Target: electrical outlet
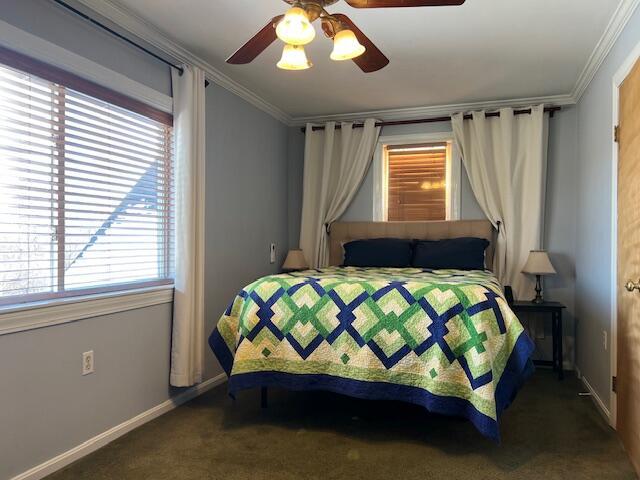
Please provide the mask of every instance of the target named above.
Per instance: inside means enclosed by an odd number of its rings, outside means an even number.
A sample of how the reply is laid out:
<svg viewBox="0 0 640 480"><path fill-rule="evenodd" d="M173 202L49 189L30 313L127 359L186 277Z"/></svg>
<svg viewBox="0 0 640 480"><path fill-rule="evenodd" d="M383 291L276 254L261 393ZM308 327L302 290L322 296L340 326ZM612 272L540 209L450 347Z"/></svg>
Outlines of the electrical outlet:
<svg viewBox="0 0 640 480"><path fill-rule="evenodd" d="M603 330L603 347L606 352L608 349L608 332L605 330Z"/></svg>
<svg viewBox="0 0 640 480"><path fill-rule="evenodd" d="M271 264L275 263L276 259L276 247L275 243L271 243L270 246L270 262Z"/></svg>
<svg viewBox="0 0 640 480"><path fill-rule="evenodd" d="M82 353L82 376L94 373L94 354L93 350Z"/></svg>

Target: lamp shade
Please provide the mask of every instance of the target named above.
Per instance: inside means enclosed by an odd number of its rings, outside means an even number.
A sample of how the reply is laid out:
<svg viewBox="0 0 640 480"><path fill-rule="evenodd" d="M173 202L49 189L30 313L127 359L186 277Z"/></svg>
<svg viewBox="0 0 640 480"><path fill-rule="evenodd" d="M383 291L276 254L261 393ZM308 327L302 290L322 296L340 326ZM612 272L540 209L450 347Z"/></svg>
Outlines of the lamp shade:
<svg viewBox="0 0 640 480"><path fill-rule="evenodd" d="M359 43L353 31L346 29L347 30L342 30L337 33L334 38L334 47L330 57L332 60L339 61L347 60L355 58L363 54L366 50L364 46Z"/></svg>
<svg viewBox="0 0 640 480"><path fill-rule="evenodd" d="M315 36L315 30L309 19L305 9L295 6L287 12L285 16L278 24L276 28L276 35L284 42L293 45L305 45L311 42Z"/></svg>
<svg viewBox="0 0 640 480"><path fill-rule="evenodd" d="M304 70L310 68L313 64L307 59L304 47L296 45L287 45L284 46L281 60L277 63L277 67L284 70Z"/></svg>
<svg viewBox="0 0 640 480"><path fill-rule="evenodd" d="M555 274L556 272L552 264L546 251L542 250L534 250L529 253L527 261L524 266L522 272L525 273L537 275L542 275Z"/></svg>
<svg viewBox="0 0 640 480"><path fill-rule="evenodd" d="M302 270L308 268L308 265L304 255L303 251L299 249L295 249L289 251L286 258L282 268L286 270Z"/></svg>

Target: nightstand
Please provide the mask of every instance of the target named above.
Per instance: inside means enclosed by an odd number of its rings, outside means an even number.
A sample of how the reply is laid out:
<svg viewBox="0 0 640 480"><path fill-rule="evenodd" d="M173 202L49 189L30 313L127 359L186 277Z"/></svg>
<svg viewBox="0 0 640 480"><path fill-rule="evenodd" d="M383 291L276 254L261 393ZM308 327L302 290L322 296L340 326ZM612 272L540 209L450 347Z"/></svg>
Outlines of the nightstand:
<svg viewBox="0 0 640 480"><path fill-rule="evenodd" d="M552 323L552 343L553 357L552 361L535 361L534 363L540 365L548 365L553 367L554 371L558 371L558 380L564 379L563 368L563 335L562 314L565 306L558 302L545 301L542 303L534 303L530 301L515 301L510 305L512 309L516 314L523 313L544 313L550 315Z"/></svg>

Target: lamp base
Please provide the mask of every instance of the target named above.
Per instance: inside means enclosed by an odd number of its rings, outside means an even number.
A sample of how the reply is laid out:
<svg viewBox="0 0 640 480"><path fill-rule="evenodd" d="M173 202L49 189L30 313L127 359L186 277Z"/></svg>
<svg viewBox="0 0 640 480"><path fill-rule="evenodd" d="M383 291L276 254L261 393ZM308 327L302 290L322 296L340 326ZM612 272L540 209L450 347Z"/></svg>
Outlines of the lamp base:
<svg viewBox="0 0 640 480"><path fill-rule="evenodd" d="M541 275L536 275L536 288L535 286L536 295L535 297L531 302L535 304L539 304L544 303L544 299L542 295L541 279Z"/></svg>

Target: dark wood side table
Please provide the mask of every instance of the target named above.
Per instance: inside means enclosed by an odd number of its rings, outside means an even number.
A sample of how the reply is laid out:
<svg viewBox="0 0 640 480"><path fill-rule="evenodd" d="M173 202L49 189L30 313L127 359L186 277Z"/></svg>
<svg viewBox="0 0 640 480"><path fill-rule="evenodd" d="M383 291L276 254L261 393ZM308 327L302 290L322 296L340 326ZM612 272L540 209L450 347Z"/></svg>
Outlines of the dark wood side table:
<svg viewBox="0 0 640 480"><path fill-rule="evenodd" d="M563 335L562 314L565 307L562 303L546 301L542 303L534 303L530 301L516 301L511 304L511 308L517 315L521 313L546 313L551 315L552 325L552 343L553 357L552 361L545 360L535 361L534 363L540 365L548 365L553 367L553 370L558 372L558 380L564 379L563 368Z"/></svg>

